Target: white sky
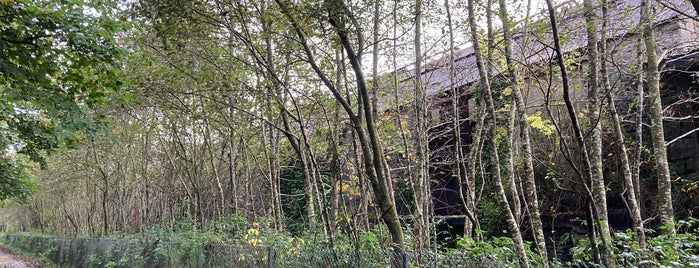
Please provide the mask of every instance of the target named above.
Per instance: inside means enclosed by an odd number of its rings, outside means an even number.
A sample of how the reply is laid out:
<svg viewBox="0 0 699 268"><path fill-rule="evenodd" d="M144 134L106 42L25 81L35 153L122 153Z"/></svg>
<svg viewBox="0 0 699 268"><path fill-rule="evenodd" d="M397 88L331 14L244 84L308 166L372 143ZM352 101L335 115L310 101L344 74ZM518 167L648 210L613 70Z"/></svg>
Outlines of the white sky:
<svg viewBox="0 0 699 268"><path fill-rule="evenodd" d="M443 0L429 1L423 6L425 14L423 21L423 32L422 53L425 61L433 60L442 57L449 48L448 39L447 21ZM470 29L467 24L466 1L460 0L450 0L450 4L456 51L470 46ZM413 25L405 25L404 28L398 30L398 36L403 38L397 44L398 68L412 65L415 59L413 42L414 30ZM513 15L517 21L521 21L526 14L527 1L531 1L531 17L547 8L544 0L506 0L510 5L507 10ZM383 73L393 71L392 59L391 55L381 55L378 72ZM384 21L384 27L389 29L384 34L390 38L393 36L392 28L392 17L388 14ZM363 66L367 74L371 73L371 59L370 50L365 52L364 62ZM392 53L393 41L386 41L381 44L384 48L381 53ZM486 25L485 15L476 18L481 28L485 29ZM497 29L501 24L496 13L493 17L493 23ZM575 3L575 1L560 1L554 3ZM388 2L384 8L392 8L392 3ZM494 9L498 7L497 0L493 0Z"/></svg>

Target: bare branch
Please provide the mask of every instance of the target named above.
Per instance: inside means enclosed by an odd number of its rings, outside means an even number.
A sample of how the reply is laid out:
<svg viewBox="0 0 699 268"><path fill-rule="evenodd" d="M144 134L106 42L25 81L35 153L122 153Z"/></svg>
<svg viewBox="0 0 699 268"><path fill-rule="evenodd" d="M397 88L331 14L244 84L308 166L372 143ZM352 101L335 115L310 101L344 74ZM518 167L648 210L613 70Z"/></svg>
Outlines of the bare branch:
<svg viewBox="0 0 699 268"><path fill-rule="evenodd" d="M666 146L668 146L679 140L688 136L694 133L695 132L699 131L699 128L694 129L670 141L665 143Z"/></svg>

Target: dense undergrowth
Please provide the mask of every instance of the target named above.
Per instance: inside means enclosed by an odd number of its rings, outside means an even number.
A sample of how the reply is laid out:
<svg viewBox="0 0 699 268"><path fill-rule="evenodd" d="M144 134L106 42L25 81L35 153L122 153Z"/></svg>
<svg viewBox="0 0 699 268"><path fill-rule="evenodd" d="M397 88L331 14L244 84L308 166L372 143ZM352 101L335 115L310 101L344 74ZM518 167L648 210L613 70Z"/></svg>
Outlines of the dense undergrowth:
<svg viewBox="0 0 699 268"><path fill-rule="evenodd" d="M615 233L612 239L612 250L614 259L614 263L621 267L699 267L699 220L691 217L685 220L679 220L676 224L677 235L673 237L663 234L657 234L655 230L651 229L646 230L648 238L646 247L640 247L634 232L630 230ZM587 266L593 261L592 250L588 240L584 239L577 242L571 250L573 261L567 265Z"/></svg>
<svg viewBox="0 0 699 268"><path fill-rule="evenodd" d="M341 232L332 239L323 235L320 231L310 230L294 235L271 228L264 219L250 222L241 217L232 217L205 229L186 223L169 226L155 226L138 234L116 234L109 238L62 238L30 233L5 234L0 239L4 245L45 262L50 261L64 267L265 267L271 262L276 267L402 267L403 256L392 256L386 241L390 240L383 229L360 233L356 238ZM612 255L616 264L623 267L699 267L699 220L691 218L677 223L678 234L673 238L647 230L649 237L646 248L640 248L633 231L617 232L612 239ZM510 238L504 237L491 237L481 241L470 238L458 239L452 248L438 246L419 252L410 248L408 258L411 267L518 267L518 258ZM593 257L589 242L583 239L575 242L570 252L573 261L562 262L555 259L551 263L553 267L592 267ZM529 257L533 267L543 266L543 262L530 250Z"/></svg>

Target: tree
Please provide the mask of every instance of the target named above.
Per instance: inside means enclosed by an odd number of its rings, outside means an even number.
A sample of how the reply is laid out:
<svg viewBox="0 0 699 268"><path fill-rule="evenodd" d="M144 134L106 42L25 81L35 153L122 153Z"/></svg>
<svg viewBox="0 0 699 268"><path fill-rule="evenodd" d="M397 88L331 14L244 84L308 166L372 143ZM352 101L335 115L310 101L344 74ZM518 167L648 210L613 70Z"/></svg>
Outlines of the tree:
<svg viewBox="0 0 699 268"><path fill-rule="evenodd" d="M95 133L101 126L99 119L86 116L85 110L107 103L109 94L117 91L119 84L115 63L120 53L115 44L114 35L119 29L119 25L112 17L115 7L103 3L81 0L56 2L50 1L6 0L0 3L0 54L0 147L2 153L0 160L0 199L11 198L25 199L31 191L31 185L23 171L29 160L45 166L45 155L59 148L75 147L82 139L83 134Z"/></svg>
<svg viewBox="0 0 699 268"><path fill-rule="evenodd" d="M462 94L459 89L455 87L456 79L456 73L454 33L450 0L445 0L445 9L447 17L447 24L449 35L449 73L451 97L451 112L452 138L454 142L452 170L459 180L459 195L465 216L464 219L464 236L471 238L473 227L480 228L474 213L475 207L475 185L474 178L467 175L467 171L464 146L462 142L462 126L465 125L460 115L463 109Z"/></svg>
<svg viewBox="0 0 699 268"><path fill-rule="evenodd" d="M599 49L600 55L600 76L602 80L602 89L606 94L607 101L614 130L614 136L619 146L619 154L621 158L621 166L626 190L627 200L637 239L640 247L644 249L646 240L645 235L645 230L638 199L639 194L639 190L634 186L633 177L631 170L631 165L627 151L620 118L615 106L614 94L612 93L607 66L608 56L609 58L607 41L608 19L608 1L602 0L601 4L602 12L602 25L600 35L602 43ZM636 130L640 132L641 128ZM639 102L637 105L641 105Z"/></svg>
<svg viewBox="0 0 699 268"><path fill-rule="evenodd" d="M560 148L568 164L572 167L581 186L585 207L588 217L587 234L592 247L595 261L609 265L610 260L606 251L608 248L606 240L608 236L600 235L603 248L601 252L596 241L596 237L595 233L605 233L601 229L600 218L598 208L593 202L597 202L596 196L590 186L594 177L590 158L590 154L584 139L576 110L571 99L571 91L569 78L563 55L557 21L553 4L551 0L546 0L549 20L551 25L553 42L553 50L555 54L555 60L560 70L563 93L563 97L566 111L569 117L573 133L573 139L582 159L582 170L574 160L572 156L571 147L564 138L560 126L556 124L556 130L560 138L561 145ZM551 114L549 103L547 103L547 111ZM596 79L590 83L595 83Z"/></svg>
<svg viewBox="0 0 699 268"><path fill-rule="evenodd" d="M415 211L417 223L417 228L418 248L421 249L429 246L429 240L430 232L429 223L431 197L429 173L429 159L427 113L427 105L426 86L422 79L422 73L423 69L422 64L422 21L423 15L422 0L415 0L415 19L414 46L415 60L414 79L413 83L414 89L415 127L416 139L415 149L417 158L416 161L415 175L411 175L411 181L415 204Z"/></svg>
<svg viewBox="0 0 699 268"><path fill-rule="evenodd" d="M596 10L591 0L583 0L583 10L586 24L587 40L588 67L587 84L587 97L586 108L590 122L591 128L589 156L591 189L599 219L600 229L600 235L610 238L610 234L607 209L606 187L603 174L602 151L602 129L600 121L600 110L603 105L599 99L599 75L600 61L598 45L599 45Z"/></svg>
<svg viewBox="0 0 699 268"><path fill-rule="evenodd" d="M346 98L317 63L315 55L308 41L308 34L302 26L288 3L282 0L275 0L290 24L304 53L305 60L325 86L330 90L333 96L340 104L349 118L359 141L367 175L372 186L376 203L380 211L381 218L387 227L391 236L392 246L397 253L403 253L405 244L401 225L398 216L390 185L391 181L379 135L376 126L376 120L373 116L372 108L368 88L361 65L362 37L354 16L344 2L340 0L330 0L323 3L323 8L327 14L327 21L332 27L342 48L346 54L354 75L358 100L362 104L360 111L354 111L353 107L348 103ZM354 44L350 38L350 33L358 33L353 36L353 40L357 40L359 44Z"/></svg>
<svg viewBox="0 0 699 268"><path fill-rule="evenodd" d="M512 92L514 101L512 103L517 109L517 118L521 138L524 162L524 172L525 198L530 215L529 216L535 243L541 257L545 265L548 265L548 261L546 245L541 219L535 178L530 135L527 120L527 109L519 83L521 76L518 68L513 59L512 53L513 39L510 31L511 19L507 9L507 3L503 0L499 0L500 12L500 18L503 23L503 30L505 50L505 58L507 66L507 74Z"/></svg>
<svg viewBox="0 0 699 268"><path fill-rule="evenodd" d="M643 39L645 47L646 71L646 82L649 98L651 125L651 133L656 170L658 178L658 194L659 212L661 223L665 226L664 233L674 237L675 233L672 197L672 183L668 163L663 124L663 111L661 99L659 78L660 80L660 75L658 67L659 63L657 55L656 46L653 30L653 23L650 5L648 0L641 1L641 15Z"/></svg>
<svg viewBox="0 0 699 268"><path fill-rule="evenodd" d="M513 240L515 248L519 257L520 263L524 267L529 267L529 260L526 253L518 221L515 218L508 202L502 181L500 164L497 145L495 141L497 134L497 124L495 108L489 78L489 73L486 68L484 62L483 57L480 51L479 38L476 21L475 22L474 0L468 0L468 18L470 29L470 33L474 48L479 77L479 87L484 95L487 113L490 120L489 133L489 138L487 138L487 145L489 146L490 158L492 167L491 178L495 186L496 196L499 204L506 218L509 230Z"/></svg>

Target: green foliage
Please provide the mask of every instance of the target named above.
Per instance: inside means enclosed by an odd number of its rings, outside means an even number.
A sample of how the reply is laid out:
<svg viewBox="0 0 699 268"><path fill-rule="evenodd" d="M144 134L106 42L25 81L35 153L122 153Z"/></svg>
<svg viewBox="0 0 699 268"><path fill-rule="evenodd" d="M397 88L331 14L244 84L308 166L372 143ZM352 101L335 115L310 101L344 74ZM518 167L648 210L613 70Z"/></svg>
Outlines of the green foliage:
<svg viewBox="0 0 699 268"><path fill-rule="evenodd" d="M34 162L44 165L44 154L59 148L74 147L81 139L80 133L95 133L100 127L99 119L86 116L85 110L107 104L108 95L119 87L115 63L120 53L114 42L114 33L119 30L119 24L110 18L112 6L105 5L103 1L98 4L80 0L56 1L15 0L3 2L0 6L0 74L0 170L3 175L0 198L14 197L23 201L31 192L32 186L28 182L20 155L24 155Z"/></svg>
<svg viewBox="0 0 699 268"><path fill-rule="evenodd" d="M189 264L195 267L197 262L209 266L221 266L216 262L228 260L237 267L257 267L261 265L266 265L268 250L273 249L275 266L282 267L324 267L329 264L342 263L348 264L352 267L385 267L389 259L389 252L383 247L377 234L378 230L361 234L359 239L361 248L357 249L350 241L348 236L338 236L333 247L329 246L327 238L313 230L307 230L297 235L293 235L270 228L271 222L261 218L253 222L248 221L243 217L234 215L227 220L214 224L213 228L206 230L198 230L188 223L183 223L164 229L156 227L146 231L147 241L159 241L154 251L160 264L171 267ZM143 239L139 236L133 236L132 240Z"/></svg>
<svg viewBox="0 0 699 268"><path fill-rule="evenodd" d="M699 265L699 220L692 218L678 221L676 225L678 233L674 238L667 235L660 235L647 239L647 246L644 248L639 247L636 235L632 230L628 230L615 233L612 239L612 250L616 259L616 263L625 267L686 267ZM573 261L568 265L588 265L592 260L591 248L587 239L581 239L571 250L573 257ZM645 231L652 232L650 229Z"/></svg>
<svg viewBox="0 0 699 268"><path fill-rule="evenodd" d="M21 234L0 236L0 241L5 245L11 245L13 249L21 249L23 253L30 252L35 256L43 256L44 260L55 260L58 256L57 245L61 245L61 251L65 254L72 252L82 252L83 256L75 259L91 266L118 267L142 267L150 265L161 265L165 267L220 267L230 265L237 267L258 267L267 265L269 250L272 250L275 267L343 267L387 267L391 265L390 251L383 245L381 237L386 237L384 231L377 229L360 234L359 241L360 249L350 242L349 236L337 235L333 246L328 244L328 239L318 232L309 231L296 236L270 228L271 224L263 219L251 222L239 216L232 216L224 221L218 222L208 229L196 229L190 223L183 223L167 228L153 228L140 235L136 235L122 239L107 240L75 238L73 242L65 238L54 238L31 234ZM699 262L699 221L691 218L677 223L679 233L676 238L660 236L649 239L647 248L639 248L634 233L629 230L614 235L612 242L613 255L617 264L626 267L685 267L694 265ZM518 267L518 257L511 238L495 236L484 241L463 237L456 242L456 248L433 251L411 252L411 262L426 267ZM592 260L588 240L581 239L571 251L574 259L566 265L590 267ZM541 258L531 250L531 245L527 243L526 248L532 267L542 266ZM75 246L89 243L101 243L107 247L93 246L97 251L86 252ZM557 267L562 264L553 262L552 266ZM75 243L80 239L86 240Z"/></svg>
<svg viewBox="0 0 699 268"><path fill-rule="evenodd" d="M425 267L477 267L481 266L486 267L519 267L518 263L519 259L512 239L508 237L493 237L487 241L480 241L472 238L462 237L457 242L457 248L448 250L441 252L425 252L427 261L424 263ZM538 266L542 265L539 256L530 250L530 245L527 243L526 248L530 261L533 266ZM484 232L481 230L475 230L478 232Z"/></svg>
<svg viewBox="0 0 699 268"><path fill-rule="evenodd" d="M12 198L17 201L22 202L26 201L34 191L36 186L27 173L23 172L27 167L27 162L25 158L21 157L17 157L13 158L9 158L0 160L0 200L4 200L8 198Z"/></svg>
<svg viewBox="0 0 699 268"><path fill-rule="evenodd" d="M482 230L486 236L490 237L491 236L497 237L498 236L506 235L507 225L506 219L502 211L502 207L498 203L495 198L495 196L488 196L479 203L480 216L481 215L479 219L482 226L488 226L487 230Z"/></svg>
<svg viewBox="0 0 699 268"><path fill-rule="evenodd" d="M305 191L303 174L298 163L294 165L289 165L281 170L280 190L282 195L281 200L284 213L286 226L293 233L301 233L307 225L307 208L306 199L304 195Z"/></svg>

